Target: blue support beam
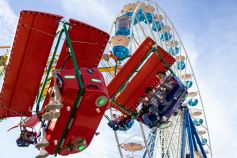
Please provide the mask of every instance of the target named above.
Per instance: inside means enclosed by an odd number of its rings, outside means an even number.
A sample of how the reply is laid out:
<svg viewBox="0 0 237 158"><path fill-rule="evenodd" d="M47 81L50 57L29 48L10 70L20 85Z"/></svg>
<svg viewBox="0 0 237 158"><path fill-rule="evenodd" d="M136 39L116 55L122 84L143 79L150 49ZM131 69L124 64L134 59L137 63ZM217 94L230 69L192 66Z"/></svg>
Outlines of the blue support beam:
<svg viewBox="0 0 237 158"><path fill-rule="evenodd" d="M151 157L153 157L155 149L155 145L156 137L155 131L154 133L150 133L148 142L148 146L150 151ZM142 158L146 158L147 156L147 151L145 150L143 154Z"/></svg>
<svg viewBox="0 0 237 158"><path fill-rule="evenodd" d="M154 154L155 143L156 139L156 134L152 133L151 136L150 145L149 145L151 156L152 158Z"/></svg>
<svg viewBox="0 0 237 158"><path fill-rule="evenodd" d="M196 140L194 135L192 135L192 138L194 147L194 151L198 152L199 151L197 145Z"/></svg>
<svg viewBox="0 0 237 158"><path fill-rule="evenodd" d="M181 143L182 143L181 146L181 151L180 158L185 158L185 153L186 139L186 123L185 119L186 121L186 116L183 110L182 113L182 118L183 116L182 120L183 122L182 129L182 133L181 140L182 138Z"/></svg>
<svg viewBox="0 0 237 158"><path fill-rule="evenodd" d="M192 134L192 132L190 126L190 125L192 121L191 119L191 122L189 118L188 114L189 116L188 110L186 107L185 112L186 117L185 115L186 121L186 128L188 136L189 147L190 153L190 157L193 158L194 158L194 152L193 147L194 149L193 144L194 143L192 137L193 139Z"/></svg>
<svg viewBox="0 0 237 158"><path fill-rule="evenodd" d="M207 157L200 139L197 132L190 115L187 107L186 106L183 110L183 121L182 138L181 154L180 158L185 158L185 153L186 139L188 135L188 142L190 153L190 158L194 158L194 151L198 152L200 148L203 158L207 158Z"/></svg>
<svg viewBox="0 0 237 158"><path fill-rule="evenodd" d="M207 158L206 154L200 139L197 132L195 127L192 121L190 114L188 112L188 117L190 121L190 127L192 132L196 139L198 145L201 151L203 158Z"/></svg>

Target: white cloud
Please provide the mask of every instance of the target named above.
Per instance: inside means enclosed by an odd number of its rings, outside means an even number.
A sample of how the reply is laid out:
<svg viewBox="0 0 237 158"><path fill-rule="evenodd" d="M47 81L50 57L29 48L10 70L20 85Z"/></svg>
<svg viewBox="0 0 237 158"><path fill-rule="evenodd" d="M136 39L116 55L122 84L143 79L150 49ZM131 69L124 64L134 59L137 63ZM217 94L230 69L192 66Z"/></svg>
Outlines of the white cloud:
<svg viewBox="0 0 237 158"><path fill-rule="evenodd" d="M0 3L0 22L0 45L11 45L12 43L15 31L17 19L17 17L14 12L11 8L7 0L1 0Z"/></svg>
<svg viewBox="0 0 237 158"><path fill-rule="evenodd" d="M202 95L207 116L207 119L209 127L213 151L213 157L221 158L224 157L236 157L237 153L237 146L235 141L237 138L235 134L237 129L235 128L237 127L236 118L237 102L235 98L237 84L236 82L237 76L235 73L237 64L236 61L237 56L236 52L237 48L236 36L237 32L235 28L237 27L236 23L227 23L237 18L237 16L230 16L225 18L221 17L216 17L215 19L211 19L204 25L206 25L205 29L200 28L200 32L195 35L195 40L196 42L194 46L199 50L199 54L197 60L195 68L197 77Z"/></svg>
<svg viewBox="0 0 237 158"><path fill-rule="evenodd" d="M182 39L181 39L185 48L186 52L193 67L195 67L198 62L197 59L198 61L198 56L199 54L197 46L196 48L195 40L195 36L193 35L190 35L186 36Z"/></svg>
<svg viewBox="0 0 237 158"><path fill-rule="evenodd" d="M99 0L101 1L93 0L85 0L87 1L81 0L70 0L64 1L66 0L60 0L60 3L63 9L69 16L70 17L76 18L89 23L96 26L104 29L107 31L109 30L110 24L111 26L113 20L116 15L116 10L118 11L118 9L117 9L113 10L113 9L115 5L111 5L111 1L107 0Z"/></svg>
<svg viewBox="0 0 237 158"><path fill-rule="evenodd" d="M199 80L199 86L201 87L202 97L204 104L206 112L210 135L212 145L213 155L215 157L233 157L233 155L237 155L237 151L232 149L236 147L235 143L232 143L232 140L236 140L237 138L235 134L236 128L234 121L230 116L234 114L234 110L230 105L226 104L225 100L220 99L216 96L215 89L212 88L213 84L219 84L217 83L209 83L203 78ZM229 145L224 145L227 144Z"/></svg>

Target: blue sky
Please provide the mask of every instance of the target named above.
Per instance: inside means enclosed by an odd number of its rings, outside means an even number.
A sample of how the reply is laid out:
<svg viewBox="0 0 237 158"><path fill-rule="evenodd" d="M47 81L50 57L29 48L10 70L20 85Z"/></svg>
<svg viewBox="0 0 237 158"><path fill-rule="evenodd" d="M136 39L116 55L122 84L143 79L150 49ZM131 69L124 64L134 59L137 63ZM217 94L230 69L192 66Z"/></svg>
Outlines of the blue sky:
<svg viewBox="0 0 237 158"><path fill-rule="evenodd" d="M237 126L237 115L235 114L237 110L237 102L235 97L237 86L237 77L236 73L237 61L237 1L233 0L200 0L196 1L186 0L159 0L158 3L166 12L172 20L181 37L189 55L197 78L205 106L208 122L212 144L213 152L215 158L232 157L237 157L237 138L236 134ZM10 45L14 35L14 30L19 12L24 9L29 10L37 10L55 13L68 18L71 17L88 23L96 26L108 32L113 19L121 8L126 4L135 1L119 0L102 0L98 1L94 0L36 0L0 0L0 45ZM6 132L10 126L18 121L14 119L10 119L0 124L0 148L1 146L0 158L19 157L31 158L38 153L33 147L24 150L16 148L15 141L18 131ZM95 142L91 148L96 150L98 144L101 142L104 150L98 157L93 150L87 150L83 153L77 156L83 158L93 157L108 158L116 150L116 146L113 141L105 139L113 135L112 131L106 130L99 137L94 139ZM105 123L101 123L100 129L107 129Z"/></svg>

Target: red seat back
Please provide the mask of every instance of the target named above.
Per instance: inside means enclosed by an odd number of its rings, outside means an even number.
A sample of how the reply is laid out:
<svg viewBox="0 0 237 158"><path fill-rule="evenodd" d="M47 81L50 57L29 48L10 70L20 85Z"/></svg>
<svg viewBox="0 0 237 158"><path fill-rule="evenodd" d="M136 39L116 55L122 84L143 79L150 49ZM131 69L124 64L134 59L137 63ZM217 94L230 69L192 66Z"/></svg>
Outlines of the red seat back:
<svg viewBox="0 0 237 158"><path fill-rule="evenodd" d="M116 99L117 104L118 103L128 110L132 112L134 112L137 106L139 97L143 96L145 95L145 91L147 87L154 87L159 84L159 80L157 79L156 74L158 72L166 72L168 68L165 68L164 64L160 59L157 54L153 53L134 77L126 86L125 88L119 95ZM164 50L158 46L158 48L157 46L158 51L165 60L170 67L175 61L175 59Z"/></svg>
<svg viewBox="0 0 237 158"><path fill-rule="evenodd" d="M113 97L118 90L126 81L131 74L132 73L135 71L138 66L146 56L151 49L152 47L155 43L150 37L147 37L134 53L130 58L120 70L118 73L109 84L107 87L108 87L109 95L110 98Z"/></svg>

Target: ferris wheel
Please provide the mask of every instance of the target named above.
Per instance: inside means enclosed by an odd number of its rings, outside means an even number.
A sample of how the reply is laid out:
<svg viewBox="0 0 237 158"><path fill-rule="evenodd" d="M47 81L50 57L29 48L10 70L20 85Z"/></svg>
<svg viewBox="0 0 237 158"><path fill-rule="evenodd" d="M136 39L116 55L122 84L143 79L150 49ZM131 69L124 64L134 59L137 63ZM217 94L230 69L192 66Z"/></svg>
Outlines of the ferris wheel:
<svg viewBox="0 0 237 158"><path fill-rule="evenodd" d="M88 52L98 53L93 57L93 61L82 60L83 56L79 56L79 60L86 65L87 69L81 69L84 75L91 75L95 72L102 72L108 86L106 86L101 76L96 76L90 80L84 80L94 82L86 87L94 92L101 88L95 85L101 84L107 94L94 98L95 101L86 98L82 105L87 107L77 110L83 92L78 93L77 97L72 99L74 102L64 107L63 115L59 120L53 131L57 132L62 129L60 125L65 124L65 129L61 131L61 134L52 135L57 138L50 137L51 146L47 149L51 154L60 152L64 155L83 151L87 146L86 139L82 138L75 141L71 142L68 136L74 136L66 129L77 126L72 124L75 111L80 111L83 115L87 112L89 107L94 110L86 115L97 115L99 119L95 120L89 117L86 120L96 121L96 125L91 123L95 131L87 135L86 132L79 133L88 136L89 144L96 131L97 127L103 115L108 119L108 124L114 132L120 157L142 157L144 158L171 157L175 158L180 157L212 157L211 143L209 135L207 122L199 88L187 53L179 36L174 26L169 18L164 11L155 3L151 1L146 1L125 5L115 19L110 32L111 37L101 61L100 58L108 39L108 35L97 29L70 18L69 22L61 21L61 27L59 37L56 38L58 43L53 54L51 60L47 63L48 54L51 45L48 46L42 59L47 66L47 71L44 71L45 64L40 68L43 74L39 96L37 96L36 115L32 117L28 121L34 118L34 122L42 123L42 131L46 127L38 118L39 107L42 102L41 97L46 96L50 86L50 81L56 76L49 76L50 72L57 67L56 63L62 66L61 71L65 66L66 62L69 69L75 68L77 75L68 75L62 71L63 78L72 80L66 84L70 83L77 78L80 86L84 89L82 81L74 53L73 49L85 55L84 58L88 58L85 50L92 49ZM54 25L53 29L43 31L26 25L19 25L20 29L28 30L37 32L40 36L42 42L47 40L53 42L57 27ZM45 23L49 17L53 25L63 17L37 12L28 12L23 11L22 16L31 16L35 14L43 19L40 20ZM27 116L33 112L28 109L33 107L26 108L27 113L20 113L9 108L10 102L9 106L1 105L2 111L1 119L10 116ZM57 48L62 39L60 38L65 30L65 39L63 39L64 45L60 54L63 57L57 56ZM44 120L51 120L55 118L57 113L50 113L51 109L47 109L46 115L42 115ZM5 73L7 56L1 56L1 74ZM23 144L29 140L20 138L18 140L18 146L29 146L29 144ZM53 84L57 87L63 82L59 76ZM156 95L157 109L151 103ZM88 102L93 101L92 105L96 104L96 108L91 106L86 106ZM109 103L109 110L104 114L105 106ZM89 33L96 35L87 40ZM91 67L97 67L99 62L99 69L91 69ZM37 83L40 81L41 74L37 78ZM21 135L30 131L21 131ZM21 120L27 128L25 120ZM79 119L83 118L79 112ZM64 142L67 137L68 144ZM56 148L51 151L50 147ZM36 46L32 48L39 50ZM46 32L51 30L51 34ZM72 61L68 60L70 58L74 59ZM37 87L33 90L37 92ZM80 123L84 122L76 119ZM39 143L43 143L40 139ZM78 35L80 32L82 36ZM71 111L71 104L73 108ZM19 41L23 40L15 39Z"/></svg>
<svg viewBox="0 0 237 158"><path fill-rule="evenodd" d="M155 129L148 128L141 123L136 122L130 130L124 131L115 130L114 132L120 157L141 157L146 158L171 157L175 158L180 157L212 157L211 145L207 122L205 114L204 107L201 96L192 66L188 56L191 52L187 52L174 25L163 9L157 4L151 1L131 3L124 6L116 17L111 27L110 33L111 37L107 47L107 51L104 55L100 63L100 67L106 80L109 85L117 76L128 64L139 50L146 49L140 47L149 45L148 38L154 41L153 47L158 47L164 50L176 60L170 64L166 59L160 59L167 71L167 75L175 76L187 89L187 95L182 103L175 113L168 119L167 123L162 125ZM109 115L108 120L113 119L113 116L120 113L130 114L122 107L112 105ZM138 69L129 76L132 77L126 80L126 85L121 89L123 90L129 87L129 83L133 81L134 77L142 70L142 66L147 66L143 62ZM151 53L142 59L145 63L152 62L153 55ZM149 78L145 72L143 78ZM121 90L118 94L122 94Z"/></svg>

